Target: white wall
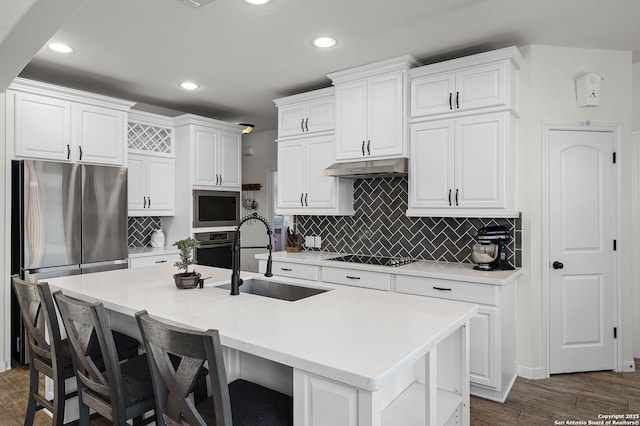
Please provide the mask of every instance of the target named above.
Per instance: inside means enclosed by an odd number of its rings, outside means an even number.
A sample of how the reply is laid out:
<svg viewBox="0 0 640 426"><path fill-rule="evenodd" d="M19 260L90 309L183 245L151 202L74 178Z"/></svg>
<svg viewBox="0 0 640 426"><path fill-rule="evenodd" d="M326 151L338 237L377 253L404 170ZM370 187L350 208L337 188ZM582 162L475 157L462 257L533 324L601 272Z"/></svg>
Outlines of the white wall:
<svg viewBox="0 0 640 426"><path fill-rule="evenodd" d="M621 149L618 154L622 185L620 192L621 202L622 232L618 237L621 260L622 316L621 335L624 340L623 360L631 360L633 264L632 247L632 199L633 192L631 142L632 107L631 91L632 73L631 52L584 49L532 45L521 49L525 60L520 75L520 114L518 144L518 203L523 216L523 274L518 286L518 365L535 374L544 371L542 316L542 305L547 302L542 299L542 251L547 249L542 246L542 219L541 204L542 190L541 127L544 122L573 124L590 120L594 125L617 123L621 124ZM602 88L602 101L600 107L578 108L575 102L574 76L585 71L596 71L604 77Z"/></svg>
<svg viewBox="0 0 640 426"><path fill-rule="evenodd" d="M3 314L0 317L0 354L4 354L0 360L0 372L10 367L9 362L11 355L9 348L6 343L10 337L10 321L5 320L11 316ZM2 205L6 205L6 199L7 195L5 178L6 172L5 149L0 149L0 190L0 199ZM0 147L6 146L5 135L5 93L0 91ZM2 286L4 291L0 291L0 307L3 307L2 312L6 313L10 311L10 288ZM2 208L0 211L0 241L6 241L10 235L10 229L6 228L5 224L7 212ZM3 260L0 264L0 277L3 277L0 281L4 284L6 275L10 272L5 270L5 262ZM8 253L5 253L5 244L0 244L0 259L5 259Z"/></svg>
<svg viewBox="0 0 640 426"><path fill-rule="evenodd" d="M255 132L243 136L242 147L243 151L242 162L242 184L260 183L263 187L258 191L244 191L243 195L253 198L258 204L257 213L272 222L273 212L268 210L269 204L268 199L272 196L267 184L268 170L277 168L277 151L276 146L277 130L268 130L267 131ZM242 226L241 233L242 245L267 245L267 240L266 228L259 222L249 222ZM266 252L266 249L243 249L241 255L241 270L258 272L258 262L254 258L254 254ZM245 155L245 151L253 148L253 155Z"/></svg>

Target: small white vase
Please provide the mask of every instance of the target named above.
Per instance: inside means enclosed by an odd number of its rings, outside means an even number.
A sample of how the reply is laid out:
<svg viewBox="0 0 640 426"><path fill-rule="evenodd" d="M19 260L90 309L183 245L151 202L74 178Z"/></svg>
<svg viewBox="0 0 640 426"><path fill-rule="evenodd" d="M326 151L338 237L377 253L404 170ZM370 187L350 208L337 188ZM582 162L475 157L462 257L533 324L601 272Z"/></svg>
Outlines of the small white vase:
<svg viewBox="0 0 640 426"><path fill-rule="evenodd" d="M160 247L164 247L165 243L165 236L162 230L163 229L156 229L151 233L150 242L151 247L159 248Z"/></svg>

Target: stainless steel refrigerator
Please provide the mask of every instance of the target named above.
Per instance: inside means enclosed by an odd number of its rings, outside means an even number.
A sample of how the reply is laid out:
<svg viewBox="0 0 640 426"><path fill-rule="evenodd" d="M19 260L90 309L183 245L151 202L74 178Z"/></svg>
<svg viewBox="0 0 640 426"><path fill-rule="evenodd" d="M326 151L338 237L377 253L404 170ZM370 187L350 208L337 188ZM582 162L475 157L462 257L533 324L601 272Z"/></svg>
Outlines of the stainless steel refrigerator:
<svg viewBox="0 0 640 426"><path fill-rule="evenodd" d="M128 264L127 229L127 169L122 167L87 165L30 160L12 162L11 263L12 274L18 274L27 281L44 280L48 278L127 268ZM24 334L17 301L12 294L12 327L13 359L25 363Z"/></svg>

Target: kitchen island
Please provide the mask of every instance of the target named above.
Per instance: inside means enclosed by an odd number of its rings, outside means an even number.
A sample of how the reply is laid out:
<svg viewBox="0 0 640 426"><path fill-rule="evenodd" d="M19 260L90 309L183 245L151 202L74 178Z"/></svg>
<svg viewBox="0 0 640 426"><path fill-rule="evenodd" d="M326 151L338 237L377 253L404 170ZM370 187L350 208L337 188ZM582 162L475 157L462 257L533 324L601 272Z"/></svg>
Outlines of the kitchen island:
<svg viewBox="0 0 640 426"><path fill-rule="evenodd" d="M101 301L110 312L112 328L136 336L137 332L133 315L144 308L154 317L179 325L200 329L217 328L224 348L229 381L242 377L292 395L294 399L294 424L298 426L353 426L469 424L469 371L467 322L478 312L474 304L362 289L274 276L276 281L297 285L327 289L326 292L293 302L242 293L238 296L230 296L229 291L215 287L230 281L230 270L201 266L196 268L207 280L203 289L178 290L173 283L174 266L158 266L50 279L50 285L68 295L90 301ZM244 280L258 274L242 273Z"/></svg>

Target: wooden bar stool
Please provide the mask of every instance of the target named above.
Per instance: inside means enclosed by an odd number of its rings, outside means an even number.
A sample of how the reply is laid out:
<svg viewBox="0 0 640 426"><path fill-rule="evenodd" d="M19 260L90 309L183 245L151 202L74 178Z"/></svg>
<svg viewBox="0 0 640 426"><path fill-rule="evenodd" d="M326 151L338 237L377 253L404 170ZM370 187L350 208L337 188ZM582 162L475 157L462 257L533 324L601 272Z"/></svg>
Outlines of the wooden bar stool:
<svg viewBox="0 0 640 426"><path fill-rule="evenodd" d="M128 419L133 419L133 425L152 423L156 419L155 415L144 418L144 414L155 409L151 376L146 355L140 355L129 359L121 364L118 359L115 343L111 332L106 311L102 303L89 303L66 296L59 291L53 294L65 326L69 342L78 385L80 420L80 426L89 426L89 408L118 425L125 425ZM101 369L92 355L90 346L91 336L95 332L104 366Z"/></svg>
<svg viewBox="0 0 640 426"><path fill-rule="evenodd" d="M47 282L32 283L27 282L14 275L12 279L12 284L21 312L29 347L29 356L28 360L30 373L29 397L24 425L29 426L33 424L36 411L45 408L51 412L53 417L52 425L59 426L64 424L65 401L77 395L75 391L66 393L65 380L74 377L75 373L67 339L62 339L54 302ZM132 356L137 356L139 344L137 340L123 334L114 332L119 359L126 359ZM53 400L48 400L40 388L40 373L50 378L53 383ZM95 333L89 346L92 352L98 351Z"/></svg>
<svg viewBox="0 0 640 426"><path fill-rule="evenodd" d="M162 322L150 317L146 311L140 311L136 316L151 368L158 416L158 424L175 425L187 424L191 425L240 426L289 426L293 424L293 406L291 397L251 382L241 379L228 384L224 364L222 348L217 330L197 331L182 328ZM207 400L194 404L189 396L190 390L200 370L206 361L208 365L208 379L212 394ZM170 359L169 355L180 357L180 363L176 369Z"/></svg>

